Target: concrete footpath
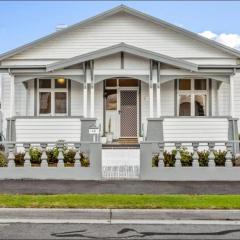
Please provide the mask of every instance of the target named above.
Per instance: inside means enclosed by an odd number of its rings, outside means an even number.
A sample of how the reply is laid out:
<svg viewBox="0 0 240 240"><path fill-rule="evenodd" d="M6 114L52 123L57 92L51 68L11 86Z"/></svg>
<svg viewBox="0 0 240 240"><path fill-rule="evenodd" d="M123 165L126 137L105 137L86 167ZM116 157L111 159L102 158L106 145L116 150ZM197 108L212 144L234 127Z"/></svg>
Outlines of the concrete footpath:
<svg viewBox="0 0 240 240"><path fill-rule="evenodd" d="M193 223L210 224L229 224L229 222L234 223L234 225L240 225L240 210L180 210L164 209L160 210L130 209L32 209L28 208L26 209L4 208L0 210L0 224L9 223L70 223L79 224L83 223L100 224L171 224L175 224L179 223L184 224Z"/></svg>
<svg viewBox="0 0 240 240"><path fill-rule="evenodd" d="M215 181L207 182L170 182L148 181L132 180L110 181L82 181L60 180L1 180L0 194L240 194L240 182L223 181L213 182Z"/></svg>

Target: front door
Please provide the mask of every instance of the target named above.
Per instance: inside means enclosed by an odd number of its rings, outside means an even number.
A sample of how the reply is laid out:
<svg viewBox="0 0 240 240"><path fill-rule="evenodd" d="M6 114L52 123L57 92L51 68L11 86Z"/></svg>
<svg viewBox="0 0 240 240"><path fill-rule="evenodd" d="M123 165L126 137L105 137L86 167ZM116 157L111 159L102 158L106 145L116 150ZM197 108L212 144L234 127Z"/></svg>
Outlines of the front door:
<svg viewBox="0 0 240 240"><path fill-rule="evenodd" d="M137 137L138 123L137 119L138 111L138 102L137 100L138 94L137 90L120 90L120 133L121 137Z"/></svg>

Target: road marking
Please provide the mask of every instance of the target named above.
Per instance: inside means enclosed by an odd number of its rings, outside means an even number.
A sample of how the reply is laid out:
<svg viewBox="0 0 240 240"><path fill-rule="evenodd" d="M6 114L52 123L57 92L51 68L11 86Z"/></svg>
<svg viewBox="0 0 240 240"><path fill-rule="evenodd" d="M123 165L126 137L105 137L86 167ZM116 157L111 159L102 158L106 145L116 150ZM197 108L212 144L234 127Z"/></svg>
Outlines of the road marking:
<svg viewBox="0 0 240 240"><path fill-rule="evenodd" d="M122 220L120 219L116 220L112 219L111 222L111 224L133 224L152 225L240 225L240 221L236 220L141 220L143 219L137 220L139 219L133 220Z"/></svg>
<svg viewBox="0 0 240 240"><path fill-rule="evenodd" d="M110 221L108 220L103 219L99 220L91 219L30 219L16 218L12 219L8 218L10 219L0 219L0 224L9 223L31 223L36 224L34 223L51 224L61 224L65 223L80 224L84 223L89 224L110 224Z"/></svg>
<svg viewBox="0 0 240 240"><path fill-rule="evenodd" d="M13 212L20 211L27 212L31 211L30 212L34 211L39 212L73 212L84 212L103 213L107 213L111 210L109 209L103 209L85 208L71 208L73 209L65 208L0 208L0 212L4 212L8 211Z"/></svg>
<svg viewBox="0 0 240 240"><path fill-rule="evenodd" d="M97 224L115 224L113 225L122 224L131 224L152 225L240 225L240 221L226 220L140 220L138 219L134 220L118 219L116 220L112 219L111 221L106 219L99 219L101 220L93 219L30 219L18 218L12 219L8 218L10 219L0 219L0 226L2 225L1 224L22 223L43 224Z"/></svg>

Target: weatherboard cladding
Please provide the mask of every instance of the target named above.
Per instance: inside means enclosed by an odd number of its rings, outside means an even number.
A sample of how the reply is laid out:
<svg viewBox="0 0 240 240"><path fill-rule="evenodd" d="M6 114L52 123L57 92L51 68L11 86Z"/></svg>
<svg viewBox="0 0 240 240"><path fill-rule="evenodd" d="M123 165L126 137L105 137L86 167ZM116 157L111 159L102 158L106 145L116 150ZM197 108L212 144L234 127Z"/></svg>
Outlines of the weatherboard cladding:
<svg viewBox="0 0 240 240"><path fill-rule="evenodd" d="M114 54L124 52L142 57L148 59L150 59L162 62L181 68L193 71L197 71L199 67L195 64L182 60L174 58L161 54L144 49L133 46L128 44L122 43L105 48L101 49L88 53L82 55L76 56L72 58L47 65L47 71L53 71L59 69L64 68L83 62L88 61L92 59L104 57Z"/></svg>

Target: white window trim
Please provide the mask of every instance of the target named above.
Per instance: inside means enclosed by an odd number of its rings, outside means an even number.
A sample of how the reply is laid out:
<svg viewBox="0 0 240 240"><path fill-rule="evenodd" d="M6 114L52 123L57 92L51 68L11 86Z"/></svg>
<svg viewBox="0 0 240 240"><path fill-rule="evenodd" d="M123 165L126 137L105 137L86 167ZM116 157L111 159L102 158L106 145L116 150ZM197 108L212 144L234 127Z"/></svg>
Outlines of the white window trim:
<svg viewBox="0 0 240 240"><path fill-rule="evenodd" d="M38 116L68 116L68 81L66 78L66 88L55 88L55 79L57 78L40 78L38 79L37 80L37 110ZM51 94L51 113L47 114L40 113L40 102L39 93L41 93L42 92L50 92ZM66 113L55 113L55 93L57 92L62 92L66 93ZM51 88L39 88L39 80L41 79L50 79L51 81Z"/></svg>
<svg viewBox="0 0 240 240"><path fill-rule="evenodd" d="M195 111L194 96L197 95L206 95L206 115L204 116L209 116L209 79L205 78L182 78L180 79L177 79L177 116L178 116L182 117L179 115L180 101L180 95L190 95L191 99L191 115L189 116L198 117L200 116L195 116ZM179 80L181 80L181 79L190 79L191 81L191 90L179 90ZM197 79L206 79L206 90L194 90L194 88L195 80L199 80Z"/></svg>

